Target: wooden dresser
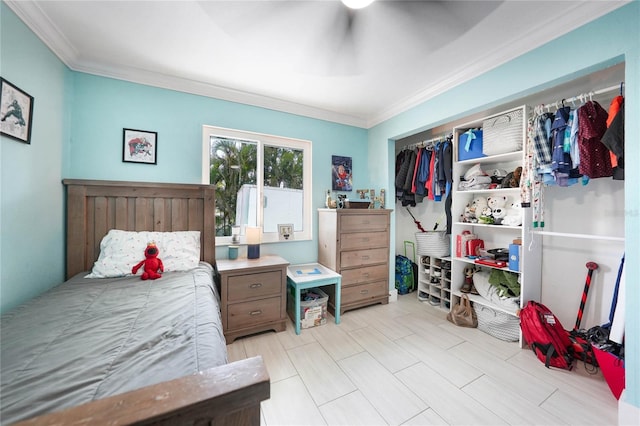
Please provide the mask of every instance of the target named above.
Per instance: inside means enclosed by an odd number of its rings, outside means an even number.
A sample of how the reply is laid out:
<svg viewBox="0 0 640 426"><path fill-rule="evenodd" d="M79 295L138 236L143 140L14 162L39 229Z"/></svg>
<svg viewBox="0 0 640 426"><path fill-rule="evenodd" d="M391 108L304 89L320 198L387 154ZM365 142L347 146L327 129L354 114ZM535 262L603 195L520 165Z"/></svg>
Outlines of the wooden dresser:
<svg viewBox="0 0 640 426"><path fill-rule="evenodd" d="M384 209L319 209L318 236L318 262L342 275L342 284L340 313L352 309L378 303L387 304L389 291L390 210ZM333 295L330 291L329 308L334 313Z"/></svg>
<svg viewBox="0 0 640 426"><path fill-rule="evenodd" d="M288 320L286 313L286 291L287 267L290 263L278 256L267 255L256 259L239 258L235 260L217 260L217 267L220 278L221 311L224 335L228 345L237 338L265 330L284 331Z"/></svg>

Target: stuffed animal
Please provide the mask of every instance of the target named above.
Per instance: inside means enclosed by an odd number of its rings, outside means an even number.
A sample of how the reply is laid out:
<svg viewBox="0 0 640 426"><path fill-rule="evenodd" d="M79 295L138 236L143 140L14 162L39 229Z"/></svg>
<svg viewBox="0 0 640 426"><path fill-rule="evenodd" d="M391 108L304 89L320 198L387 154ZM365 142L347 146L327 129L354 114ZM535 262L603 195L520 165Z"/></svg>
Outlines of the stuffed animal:
<svg viewBox="0 0 640 426"><path fill-rule="evenodd" d="M484 207L479 217L478 218L478 222L484 224L494 224L494 219L492 215L492 211L490 207L486 206L488 207Z"/></svg>
<svg viewBox="0 0 640 426"><path fill-rule="evenodd" d="M511 204L511 206L508 211L506 216L503 218L502 223L503 225L512 226L520 226L522 223L522 209L520 201L516 201Z"/></svg>
<svg viewBox="0 0 640 426"><path fill-rule="evenodd" d="M492 196L487 198L487 203L488 207L490 207L492 211L499 208L504 208L506 205L507 201L507 197L505 196Z"/></svg>
<svg viewBox="0 0 640 426"><path fill-rule="evenodd" d="M161 277L161 273L164 272L164 267L162 261L158 257L159 251L154 242L149 242L145 250L145 259L137 264L132 269L132 273L135 275L140 268L144 265L143 272L140 279L144 280L150 279L154 280Z"/></svg>
<svg viewBox="0 0 640 426"><path fill-rule="evenodd" d="M477 219L475 218L475 214L472 210L469 204L466 205L460 222L473 223L477 222Z"/></svg>
<svg viewBox="0 0 640 426"><path fill-rule="evenodd" d="M520 181L522 173L522 167L518 166L513 172L509 172L505 177L502 182L501 188L516 188L520 186Z"/></svg>
<svg viewBox="0 0 640 426"><path fill-rule="evenodd" d="M503 218L507 215L506 209L507 197L505 196L492 196L487 198L488 207L491 209L491 215L495 221L493 223L497 224L501 223Z"/></svg>
<svg viewBox="0 0 640 426"><path fill-rule="evenodd" d="M492 215L494 219L494 223L497 224L502 224L503 219L507 216L507 209L505 208L500 207L493 210L492 211Z"/></svg>
<svg viewBox="0 0 640 426"><path fill-rule="evenodd" d="M483 211L487 206L488 208L487 199L484 197L479 196L479 197L474 198L472 202L470 207L472 212L473 212L476 219L480 219L479 218L482 214Z"/></svg>

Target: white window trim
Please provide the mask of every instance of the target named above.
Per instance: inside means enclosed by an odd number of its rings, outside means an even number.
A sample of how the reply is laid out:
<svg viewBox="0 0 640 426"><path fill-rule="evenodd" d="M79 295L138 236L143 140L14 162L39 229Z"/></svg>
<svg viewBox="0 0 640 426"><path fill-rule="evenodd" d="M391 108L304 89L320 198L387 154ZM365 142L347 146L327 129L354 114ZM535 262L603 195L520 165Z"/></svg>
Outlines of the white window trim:
<svg viewBox="0 0 640 426"><path fill-rule="evenodd" d="M207 125L203 125L202 148L202 184L209 184L210 174L210 146L211 136L220 136L245 140L256 141L259 148L257 152L257 161L261 166L257 168L257 182L263 183L264 179L263 158L263 146L266 145L303 150L303 191L303 231L294 231L294 239L285 242L312 240L312 145L311 141L267 134L232 129ZM258 226L263 228L264 220L264 196L262 183L258 187L259 194L258 199ZM277 232L262 232L262 243L278 242L282 243ZM226 237L216 237L216 246L232 244L232 236ZM241 244L246 243L244 234L240 240Z"/></svg>

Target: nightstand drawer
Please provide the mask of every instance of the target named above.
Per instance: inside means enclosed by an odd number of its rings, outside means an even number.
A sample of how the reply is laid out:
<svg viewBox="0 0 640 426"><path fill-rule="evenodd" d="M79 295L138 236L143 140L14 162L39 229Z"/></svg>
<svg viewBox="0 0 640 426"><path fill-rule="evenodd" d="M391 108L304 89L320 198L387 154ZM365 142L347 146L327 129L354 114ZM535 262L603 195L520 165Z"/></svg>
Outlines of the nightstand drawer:
<svg viewBox="0 0 640 426"><path fill-rule="evenodd" d="M227 323L229 329L235 329L253 326L258 323L266 323L279 320L281 316L282 300L281 296L270 298L235 304L229 304L227 314Z"/></svg>
<svg viewBox="0 0 640 426"><path fill-rule="evenodd" d="M341 252L340 259L341 273L344 273L344 268L355 267L373 264L387 263L389 255L389 250L386 248L378 248L376 249L366 249Z"/></svg>
<svg viewBox="0 0 640 426"><path fill-rule="evenodd" d="M283 280L282 273L279 269L278 271L274 271L251 274L235 275L228 276L228 286L227 301L231 302L273 295L280 295Z"/></svg>
<svg viewBox="0 0 640 426"><path fill-rule="evenodd" d="M356 215L346 215L341 218L340 232L359 232L386 231L388 226L388 219L386 215L375 215L360 214Z"/></svg>
<svg viewBox="0 0 640 426"><path fill-rule="evenodd" d="M349 269L342 271L342 287L359 284L361 283L380 280L384 280L388 279L389 270L387 264L382 264L380 265L376 265L359 268Z"/></svg>
<svg viewBox="0 0 640 426"><path fill-rule="evenodd" d="M387 281L378 281L378 282L346 287L342 287L341 298L341 302L346 304L354 302L360 302L370 298L372 299L378 297L383 296L388 294Z"/></svg>
<svg viewBox="0 0 640 426"><path fill-rule="evenodd" d="M361 233L351 233L342 235L340 241L340 250L367 249L377 247L388 247L389 241L388 232L363 232Z"/></svg>

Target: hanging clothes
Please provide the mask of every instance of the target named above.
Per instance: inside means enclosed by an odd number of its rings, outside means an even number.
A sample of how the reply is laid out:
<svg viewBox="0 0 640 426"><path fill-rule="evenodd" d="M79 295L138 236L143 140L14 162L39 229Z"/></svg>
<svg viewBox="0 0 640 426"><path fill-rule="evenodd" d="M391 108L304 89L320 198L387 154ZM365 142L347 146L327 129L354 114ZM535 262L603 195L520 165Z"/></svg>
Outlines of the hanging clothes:
<svg viewBox="0 0 640 426"><path fill-rule="evenodd" d="M446 139L441 145L440 150L441 161L440 163L441 165L439 173L439 178L441 186L443 190L445 197L449 195L453 183L452 168L452 163L453 159L452 152L452 136Z"/></svg>
<svg viewBox="0 0 640 426"><path fill-rule="evenodd" d="M618 113L623 104L624 100L622 94L621 94L612 99L609 108L607 122L607 127L610 127L615 117ZM615 171L617 164L617 155L610 151L610 156L612 167Z"/></svg>
<svg viewBox="0 0 640 426"><path fill-rule="evenodd" d="M534 118L533 129L533 141L535 157L537 168L536 173L542 176L543 181L546 183L554 183L551 167L552 163L551 125L552 125L554 118L553 114L542 112Z"/></svg>
<svg viewBox="0 0 640 426"><path fill-rule="evenodd" d="M616 160L616 165L613 169L613 180L624 180L624 112L625 108L623 103L619 110L602 138L602 143L610 150L611 154L615 156Z"/></svg>
<svg viewBox="0 0 640 426"><path fill-rule="evenodd" d="M607 129L606 123L608 114L600 104L594 101L589 101L578 109L579 125L578 139L580 156L580 162L579 169L580 173L591 178L609 177L613 175L609 153L609 150L602 144L601 139Z"/></svg>
<svg viewBox="0 0 640 426"><path fill-rule="evenodd" d="M421 154L419 164L417 170L415 182L416 182L416 187L415 196L417 202L421 202L427 195L427 190L425 186L430 174L429 166L431 160L432 150L425 148L421 148Z"/></svg>
<svg viewBox="0 0 640 426"><path fill-rule="evenodd" d="M570 125L571 110L569 106L563 106L557 110L551 127L552 153L552 161L551 170L557 185L562 186L568 186L576 183L579 176L574 173L572 174L573 169L570 152L570 145L565 143L565 138L566 130Z"/></svg>

